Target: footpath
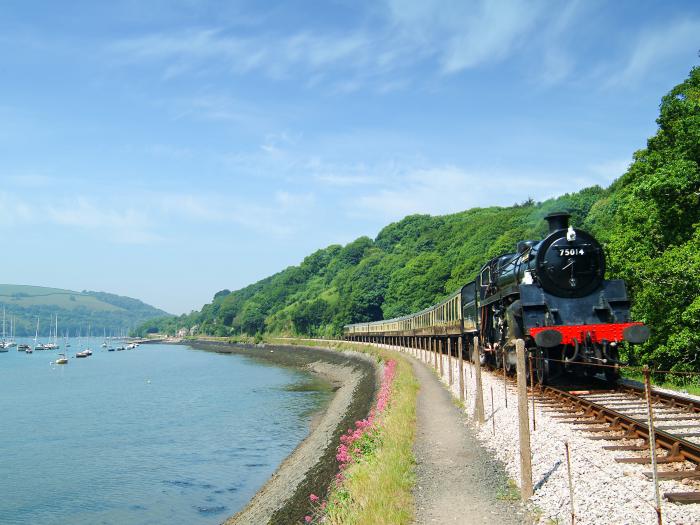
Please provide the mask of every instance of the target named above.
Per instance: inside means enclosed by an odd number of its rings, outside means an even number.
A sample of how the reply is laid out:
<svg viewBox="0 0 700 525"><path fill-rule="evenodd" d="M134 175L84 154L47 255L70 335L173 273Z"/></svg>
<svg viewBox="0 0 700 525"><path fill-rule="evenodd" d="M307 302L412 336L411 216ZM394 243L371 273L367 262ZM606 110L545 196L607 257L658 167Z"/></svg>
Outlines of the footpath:
<svg viewBox="0 0 700 525"><path fill-rule="evenodd" d="M506 473L501 463L494 459L489 451L481 446L462 411L453 403L452 396L429 368L412 358L413 370L420 384L417 402L417 430L414 451L417 464L416 469L415 508L417 525L438 524L490 524L505 525L530 523L525 509L519 501L518 494L508 485Z"/></svg>

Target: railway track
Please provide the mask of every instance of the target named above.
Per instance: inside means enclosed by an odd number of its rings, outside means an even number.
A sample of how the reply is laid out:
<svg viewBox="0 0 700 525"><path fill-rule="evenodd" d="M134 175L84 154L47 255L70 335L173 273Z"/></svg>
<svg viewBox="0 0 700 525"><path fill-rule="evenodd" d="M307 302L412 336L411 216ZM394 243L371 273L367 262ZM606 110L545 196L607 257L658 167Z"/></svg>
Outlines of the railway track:
<svg viewBox="0 0 700 525"><path fill-rule="evenodd" d="M577 425L579 430L590 434L590 439L620 442L619 444L603 446L607 450L627 453L626 457L617 457L616 462L623 463L652 464L649 452L649 429L647 421L647 406L643 388L624 385L611 390L569 390L549 386L540 391L539 402L545 409L559 414L551 416L564 422ZM658 478L662 480L700 480L700 402L677 395L653 391L652 401L657 452ZM670 501L678 503L700 503L700 491L684 492L665 492L664 497ZM653 473L645 472L646 476L651 479Z"/></svg>

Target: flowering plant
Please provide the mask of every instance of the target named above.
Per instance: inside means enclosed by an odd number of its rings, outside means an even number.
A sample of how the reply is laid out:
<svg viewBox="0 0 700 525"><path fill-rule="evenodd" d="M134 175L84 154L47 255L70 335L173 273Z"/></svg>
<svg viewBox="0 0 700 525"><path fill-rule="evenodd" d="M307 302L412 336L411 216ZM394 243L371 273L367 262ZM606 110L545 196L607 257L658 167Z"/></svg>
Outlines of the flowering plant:
<svg viewBox="0 0 700 525"><path fill-rule="evenodd" d="M385 363L383 377L375 407L371 409L368 417L354 423L355 428L350 428L340 438L340 444L337 448L336 455L339 471L335 476L334 487L343 495L342 486L345 480L345 471L352 464L368 457L377 447L381 442L381 421L380 416L389 405L392 385L395 374L397 364L396 360L390 360ZM304 523L323 523L327 502L323 501L319 503L320 498L314 494L310 494L310 499L313 509L312 513L304 518Z"/></svg>

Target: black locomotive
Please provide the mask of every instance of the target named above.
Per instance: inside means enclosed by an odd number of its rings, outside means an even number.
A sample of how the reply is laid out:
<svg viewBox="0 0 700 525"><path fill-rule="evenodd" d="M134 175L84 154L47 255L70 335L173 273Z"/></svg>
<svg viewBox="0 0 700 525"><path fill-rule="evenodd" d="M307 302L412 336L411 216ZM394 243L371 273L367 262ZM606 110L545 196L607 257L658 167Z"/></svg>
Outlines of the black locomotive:
<svg viewBox="0 0 700 525"><path fill-rule="evenodd" d="M541 241L520 241L516 253L503 255L488 262L482 269L476 281L476 300L465 305L473 316L478 308L478 330L484 349L484 359L497 366L503 366L502 359L505 355L507 369L514 366L514 340L524 338L533 357L538 381L544 383L565 369L590 375L602 370L609 381L617 380L618 346L622 341L642 343L649 337L648 327L630 321L630 304L623 280L605 280L605 256L601 246L591 234L569 226L567 213L554 213L545 217L549 224L549 234ZM586 364L608 365L604 367L580 366Z"/></svg>
<svg viewBox="0 0 700 525"><path fill-rule="evenodd" d="M549 233L542 241L519 241L516 251L490 260L483 266L476 279L464 286L445 300L422 311L399 318L345 326L345 336L350 339L386 341L386 338L415 338L446 339L448 348L468 348L472 336L479 335L481 362L513 371L515 364L515 340L523 339L532 358L538 383L545 384L565 371L591 376L602 373L609 382L617 380L619 359L618 345L624 341L635 344L644 342L649 336L648 327L630 320L630 303L623 280L605 280L605 257L602 247L592 235L569 225L569 213L548 214ZM453 338L459 338L460 345L451 345Z"/></svg>

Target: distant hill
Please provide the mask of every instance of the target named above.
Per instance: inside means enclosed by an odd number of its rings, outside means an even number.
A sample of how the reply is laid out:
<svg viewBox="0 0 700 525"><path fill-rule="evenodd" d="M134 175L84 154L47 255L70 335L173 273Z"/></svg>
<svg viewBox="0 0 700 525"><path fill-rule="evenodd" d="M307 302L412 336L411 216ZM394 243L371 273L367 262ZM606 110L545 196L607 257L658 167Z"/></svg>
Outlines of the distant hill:
<svg viewBox="0 0 700 525"><path fill-rule="evenodd" d="M84 334L90 326L93 334L101 334L105 331L109 334L117 334L131 329L153 318L171 316L167 312L148 305L139 300L103 292L85 291L80 292L62 289L24 285L0 284L0 309L4 306L6 313L6 330L9 331L11 317L15 318L16 336L34 335L38 316L40 321L40 333L47 334L53 317L58 315L59 333L77 334L79 330Z"/></svg>

